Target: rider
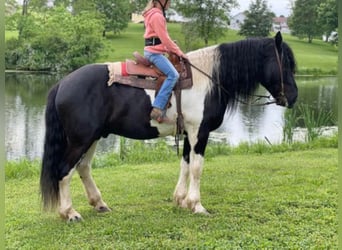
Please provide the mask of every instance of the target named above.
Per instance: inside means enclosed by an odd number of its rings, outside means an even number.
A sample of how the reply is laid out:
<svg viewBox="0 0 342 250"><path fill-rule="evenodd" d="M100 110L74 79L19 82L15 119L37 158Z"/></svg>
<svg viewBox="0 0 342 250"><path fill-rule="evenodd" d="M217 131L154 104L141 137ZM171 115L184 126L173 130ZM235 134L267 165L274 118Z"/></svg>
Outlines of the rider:
<svg viewBox="0 0 342 250"><path fill-rule="evenodd" d="M179 78L179 74L171 63L164 55L164 53L173 53L182 58L187 60L187 56L183 53L176 43L172 41L168 34L165 16L165 11L170 7L170 0L149 0L149 1L143 12L143 14L145 25L145 32L144 37L145 39L144 56L167 76L162 85L152 105L153 108L150 114L151 119L157 120L159 122L167 121L166 112L166 108L171 92Z"/></svg>

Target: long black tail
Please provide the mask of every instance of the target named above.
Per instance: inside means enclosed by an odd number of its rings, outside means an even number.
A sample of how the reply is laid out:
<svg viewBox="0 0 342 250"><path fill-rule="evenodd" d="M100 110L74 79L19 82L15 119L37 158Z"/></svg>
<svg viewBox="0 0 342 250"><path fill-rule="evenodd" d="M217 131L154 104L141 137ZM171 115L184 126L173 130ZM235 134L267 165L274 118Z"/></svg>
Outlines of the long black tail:
<svg viewBox="0 0 342 250"><path fill-rule="evenodd" d="M64 133L62 125L59 119L55 104L55 100L59 85L57 84L50 90L47 101L47 105L45 113L45 121L46 129L45 136L44 149L41 172L40 181L40 187L43 205L45 210L52 209L56 208L59 202L59 181L60 175L59 170L62 163L66 148L67 141Z"/></svg>

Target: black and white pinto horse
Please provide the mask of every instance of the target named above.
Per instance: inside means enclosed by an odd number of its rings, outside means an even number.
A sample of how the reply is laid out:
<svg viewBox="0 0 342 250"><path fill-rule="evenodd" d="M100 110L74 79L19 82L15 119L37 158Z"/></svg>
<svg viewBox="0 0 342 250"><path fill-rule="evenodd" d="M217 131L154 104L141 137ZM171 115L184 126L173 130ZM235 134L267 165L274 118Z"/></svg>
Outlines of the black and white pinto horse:
<svg viewBox="0 0 342 250"><path fill-rule="evenodd" d="M94 181L91 174L91 164L97 141L111 133L133 139L150 139L175 134L175 124L160 124L150 119L151 104L154 99L154 91L141 89L116 83L109 87L107 83L109 78L107 64L91 64L82 67L66 76L51 89L48 96L46 111L46 131L40 183L43 205L45 209L58 208L60 216L70 221L81 220L81 216L73 207L69 187L73 172L77 171L84 185L90 205L100 212L110 211ZM281 34L277 33L274 38L247 39L233 43L226 43L193 51L187 54L193 67L193 87L182 91L182 111L184 118L184 142L179 179L174 192L174 202L182 208L188 208L195 213L207 213L200 200L200 180L209 133L220 126L227 111L234 109L239 100L247 100L260 83L273 97L274 103L291 109L297 98L297 88L294 76L295 66L294 56L289 46L283 42ZM177 117L175 98L171 97L171 107L167 111L167 116L175 122Z"/></svg>

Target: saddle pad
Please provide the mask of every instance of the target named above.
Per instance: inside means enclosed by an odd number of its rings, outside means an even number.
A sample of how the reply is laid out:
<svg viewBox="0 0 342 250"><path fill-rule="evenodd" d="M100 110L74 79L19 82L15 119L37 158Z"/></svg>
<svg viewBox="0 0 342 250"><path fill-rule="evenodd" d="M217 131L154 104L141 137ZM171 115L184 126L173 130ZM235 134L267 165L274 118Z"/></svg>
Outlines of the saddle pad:
<svg viewBox="0 0 342 250"><path fill-rule="evenodd" d="M111 86L115 81L115 76L118 75L122 75L122 63L120 62L114 62L112 63L106 63L107 65L108 70L109 74L109 79L107 83L108 86Z"/></svg>

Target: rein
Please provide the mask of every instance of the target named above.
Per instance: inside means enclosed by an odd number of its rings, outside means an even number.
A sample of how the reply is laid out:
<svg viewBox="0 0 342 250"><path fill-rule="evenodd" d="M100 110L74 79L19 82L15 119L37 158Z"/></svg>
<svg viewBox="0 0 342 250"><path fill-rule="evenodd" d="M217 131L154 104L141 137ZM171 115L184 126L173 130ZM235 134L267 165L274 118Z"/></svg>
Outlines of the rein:
<svg viewBox="0 0 342 250"><path fill-rule="evenodd" d="M276 44L274 47L278 66L279 68L281 84L281 91L279 94L280 97L284 97L285 96L284 91L283 74L282 69L282 65L278 50L277 51ZM225 93L229 95L229 91L220 84L213 80L212 76L211 76L193 64L189 61L187 61L191 67L192 67L201 73L214 83L216 85L220 87ZM251 103L255 106L263 106L271 104L274 104L278 101L274 100L260 104L256 104L257 101L263 98L270 99L271 97L271 95L266 96L262 95L250 95L256 97L258 97ZM243 104L249 105L250 104L246 102L238 99L235 99L239 102Z"/></svg>

